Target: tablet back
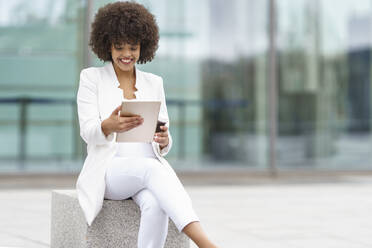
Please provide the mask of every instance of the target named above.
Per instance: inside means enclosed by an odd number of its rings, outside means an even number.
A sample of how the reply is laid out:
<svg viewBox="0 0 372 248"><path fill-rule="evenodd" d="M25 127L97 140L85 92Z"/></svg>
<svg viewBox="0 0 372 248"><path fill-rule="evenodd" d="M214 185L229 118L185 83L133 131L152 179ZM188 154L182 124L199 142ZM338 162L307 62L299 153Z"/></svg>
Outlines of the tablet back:
<svg viewBox="0 0 372 248"><path fill-rule="evenodd" d="M130 130L122 132L118 132L116 138L116 142L143 142L152 143L155 132L160 109L161 101L132 100L130 101L123 101L121 110L120 115L129 115L131 114L136 115L140 115L145 120L142 124Z"/></svg>

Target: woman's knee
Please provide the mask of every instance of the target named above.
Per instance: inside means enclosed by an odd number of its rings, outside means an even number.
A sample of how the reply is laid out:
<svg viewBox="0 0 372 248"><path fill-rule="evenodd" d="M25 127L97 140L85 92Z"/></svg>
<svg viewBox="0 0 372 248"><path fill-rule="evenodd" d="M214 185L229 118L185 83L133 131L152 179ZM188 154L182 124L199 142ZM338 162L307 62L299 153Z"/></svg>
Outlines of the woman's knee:
<svg viewBox="0 0 372 248"><path fill-rule="evenodd" d="M140 192L139 206L141 210L141 212L150 212L160 214L165 214L158 201L150 191L146 189L145 189Z"/></svg>
<svg viewBox="0 0 372 248"><path fill-rule="evenodd" d="M165 174L169 173L169 172L160 161L153 159L150 159L146 165L146 176L144 177L148 177L154 174Z"/></svg>

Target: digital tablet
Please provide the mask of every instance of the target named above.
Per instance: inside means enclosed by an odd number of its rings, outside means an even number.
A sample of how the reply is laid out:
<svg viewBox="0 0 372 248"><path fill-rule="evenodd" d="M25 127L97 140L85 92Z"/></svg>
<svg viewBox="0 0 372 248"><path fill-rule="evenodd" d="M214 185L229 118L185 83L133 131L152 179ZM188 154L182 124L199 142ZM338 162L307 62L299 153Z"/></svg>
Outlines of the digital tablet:
<svg viewBox="0 0 372 248"><path fill-rule="evenodd" d="M116 138L116 142L143 142L152 143L155 132L160 109L161 101L139 100L134 99L129 101L122 101L122 107L120 112L120 116L127 116L140 115L144 120L142 124L127 131L121 132L117 132Z"/></svg>

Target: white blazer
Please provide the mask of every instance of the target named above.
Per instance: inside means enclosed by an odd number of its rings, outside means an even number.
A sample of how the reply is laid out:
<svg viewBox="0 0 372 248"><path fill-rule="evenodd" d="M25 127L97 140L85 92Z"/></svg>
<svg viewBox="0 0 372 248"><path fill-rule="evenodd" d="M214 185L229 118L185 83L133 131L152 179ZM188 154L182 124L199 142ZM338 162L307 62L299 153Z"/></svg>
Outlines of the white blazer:
<svg viewBox="0 0 372 248"><path fill-rule="evenodd" d="M87 222L89 227L102 208L105 190L105 172L108 165L116 152L117 144L115 141L116 135L116 131L106 137L102 131L101 126L101 122L110 116L113 111L117 106L121 105L123 92L118 86L120 85L117 79L112 63L111 62L102 67L92 67L81 70L80 79L77 95L77 105L80 131L80 135L87 145L87 156L76 183L77 194L79 203L84 213ZM141 71L136 68L136 87L138 91L135 92L137 99L154 100L161 100L159 119L166 121L166 125L169 129L169 119L166 104L162 77ZM168 128L169 142L168 146L160 150L159 143L152 141L152 146L155 153L160 162L166 166L170 166L164 157L169 151L172 145L172 138Z"/></svg>

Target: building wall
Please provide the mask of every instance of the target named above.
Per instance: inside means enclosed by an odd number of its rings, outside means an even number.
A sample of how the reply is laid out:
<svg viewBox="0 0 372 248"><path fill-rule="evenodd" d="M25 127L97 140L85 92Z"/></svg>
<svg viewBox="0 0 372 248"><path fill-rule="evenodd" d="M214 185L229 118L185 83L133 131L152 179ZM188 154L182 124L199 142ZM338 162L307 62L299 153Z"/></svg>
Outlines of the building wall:
<svg viewBox="0 0 372 248"><path fill-rule="evenodd" d="M174 146L167 157L174 167L184 169L225 168L239 167L256 170L268 170L269 131L268 126L268 49L269 0L138 0L156 16L160 30L160 42L156 58L151 62L138 68L163 76ZM346 0L338 1L338 7L336 12L331 1L309 0L281 0L276 2L277 47L278 129L276 163L279 169L372 169L371 153L371 86L371 18L372 0ZM0 0L0 171L35 170L80 170L85 154L85 145L79 136L75 101L80 69L87 67L104 65L89 50L87 43L87 0L37 0L33 1L19 0L10 1ZM92 0L91 17L99 8L111 0ZM86 53L91 55L90 65L85 58Z"/></svg>

